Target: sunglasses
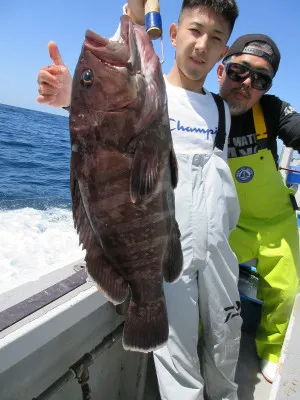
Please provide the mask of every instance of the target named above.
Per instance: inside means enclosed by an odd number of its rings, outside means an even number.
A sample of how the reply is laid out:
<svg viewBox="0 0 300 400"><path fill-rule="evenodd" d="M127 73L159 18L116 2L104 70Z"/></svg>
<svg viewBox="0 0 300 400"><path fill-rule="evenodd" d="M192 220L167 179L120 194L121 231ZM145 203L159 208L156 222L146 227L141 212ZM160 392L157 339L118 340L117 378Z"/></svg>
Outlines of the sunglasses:
<svg viewBox="0 0 300 400"><path fill-rule="evenodd" d="M251 75L251 87L257 90L262 91L266 91L271 87L272 83L272 78L268 75L264 73L254 70L242 64L236 63L228 63L225 67L226 72L228 77L233 81L241 83L245 81Z"/></svg>

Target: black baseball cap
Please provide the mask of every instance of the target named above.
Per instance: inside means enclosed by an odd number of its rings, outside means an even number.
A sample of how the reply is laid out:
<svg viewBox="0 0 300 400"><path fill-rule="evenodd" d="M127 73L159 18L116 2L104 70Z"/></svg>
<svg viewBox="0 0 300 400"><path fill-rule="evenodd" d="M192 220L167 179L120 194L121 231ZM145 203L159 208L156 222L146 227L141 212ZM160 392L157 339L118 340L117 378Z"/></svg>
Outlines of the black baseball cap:
<svg viewBox="0 0 300 400"><path fill-rule="evenodd" d="M280 61L281 56L278 48L274 41L268 36L263 34L247 34L240 37L232 44L223 60L223 64L230 56L242 54L250 54L258 56L263 58L267 60L271 65L273 69L275 75L278 69ZM254 45L248 44L257 41L267 43L271 47L273 51L272 56L263 50L258 48Z"/></svg>

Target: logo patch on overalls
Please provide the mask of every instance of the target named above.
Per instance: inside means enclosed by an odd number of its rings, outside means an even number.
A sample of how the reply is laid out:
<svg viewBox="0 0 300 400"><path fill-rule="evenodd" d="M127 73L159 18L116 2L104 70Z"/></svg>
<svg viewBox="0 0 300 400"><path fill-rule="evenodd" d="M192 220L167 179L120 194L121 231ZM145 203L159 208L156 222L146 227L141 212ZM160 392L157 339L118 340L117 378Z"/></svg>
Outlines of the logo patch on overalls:
<svg viewBox="0 0 300 400"><path fill-rule="evenodd" d="M243 166L237 170L235 176L237 181L241 183L247 183L253 179L254 175L254 171L251 167L245 166Z"/></svg>

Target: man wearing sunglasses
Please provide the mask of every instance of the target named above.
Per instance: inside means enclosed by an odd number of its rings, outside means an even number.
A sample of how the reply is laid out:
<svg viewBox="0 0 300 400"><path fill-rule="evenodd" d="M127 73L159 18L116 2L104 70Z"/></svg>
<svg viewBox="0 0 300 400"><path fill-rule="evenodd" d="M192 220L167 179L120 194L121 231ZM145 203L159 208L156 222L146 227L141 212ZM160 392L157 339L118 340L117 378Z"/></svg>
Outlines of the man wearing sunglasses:
<svg viewBox="0 0 300 400"><path fill-rule="evenodd" d="M263 302L261 320L256 336L257 353L261 361L261 369L264 376L269 382L273 381L295 296L299 288L299 247L298 230L295 209L294 191L286 187L278 169L277 138L282 139L285 145L300 151L300 115L289 104L272 95L265 95L271 87L280 62L280 53L275 43L267 36L259 34L251 34L240 37L233 43L222 63L218 68L218 79L220 83L220 94L228 103L232 118L228 149L229 164L235 181L241 208L240 218L237 227L230 236L230 243L241 264L254 258L257 259L257 269L260 276L258 295Z"/></svg>

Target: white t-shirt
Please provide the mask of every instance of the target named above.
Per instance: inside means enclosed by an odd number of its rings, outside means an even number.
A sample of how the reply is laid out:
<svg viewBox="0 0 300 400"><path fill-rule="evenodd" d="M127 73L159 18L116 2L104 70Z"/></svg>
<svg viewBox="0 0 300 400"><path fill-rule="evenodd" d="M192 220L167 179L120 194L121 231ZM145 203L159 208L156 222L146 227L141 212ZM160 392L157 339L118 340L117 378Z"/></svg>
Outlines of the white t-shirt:
<svg viewBox="0 0 300 400"><path fill-rule="evenodd" d="M182 88L171 85L165 76L165 80L168 99L168 109L170 125L175 153L182 154L199 154L212 152L215 138L218 128L219 116L217 106L211 93L204 89L205 94L201 94L186 90ZM230 126L230 115L228 105L225 103L226 129L226 140L221 157L227 160L227 143Z"/></svg>

